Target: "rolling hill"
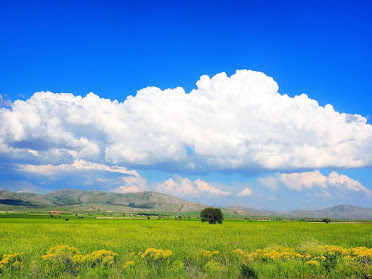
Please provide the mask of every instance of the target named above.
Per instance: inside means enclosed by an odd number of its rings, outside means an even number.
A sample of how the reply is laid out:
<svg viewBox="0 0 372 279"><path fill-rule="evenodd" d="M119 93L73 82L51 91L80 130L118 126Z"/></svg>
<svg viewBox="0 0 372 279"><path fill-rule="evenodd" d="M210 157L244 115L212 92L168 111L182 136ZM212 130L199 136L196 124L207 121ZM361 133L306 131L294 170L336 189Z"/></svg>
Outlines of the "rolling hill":
<svg viewBox="0 0 372 279"><path fill-rule="evenodd" d="M297 210L285 212L280 212L264 210L258 210L250 208L239 206L232 206L227 208L232 212L242 215L267 216L272 216L294 218L323 218L325 217L339 219L355 219L372 220L372 208L364 208L348 205L337 205L339 206L332 207L316 210Z"/></svg>
<svg viewBox="0 0 372 279"><path fill-rule="evenodd" d="M29 193L18 193L4 190L0 191L0 210L17 210L21 209L26 210L55 210L78 211L86 211L125 212L161 212L177 213L199 211L208 206L187 201L168 195L160 193L148 191L136 193L128 193L124 194L108 192L94 191L83 191L77 190L65 189L52 192L48 194L44 195Z"/></svg>
<svg viewBox="0 0 372 279"><path fill-rule="evenodd" d="M156 192L149 191L134 193L119 193L96 191L85 191L68 189L64 189L49 193L45 195L32 193L20 193L4 190L0 190L0 210L5 211L37 211L60 210L76 212L126 212L169 213L173 214L191 212L197 212L209 206L188 201L172 196ZM251 216L273 216L289 218L321 218L326 217L344 219L364 219L372 220L372 208L364 208L347 205L341 205L337 206L316 210L297 210L286 212L280 212L265 210L259 210L241 206L234 206L223 208L223 212L230 215Z"/></svg>
<svg viewBox="0 0 372 279"><path fill-rule="evenodd" d="M307 217L320 218L327 217L332 218L355 219L372 219L372 208L364 208L348 205L343 204L343 205L316 210L297 210L282 214L284 215L296 217Z"/></svg>
<svg viewBox="0 0 372 279"><path fill-rule="evenodd" d="M230 207L226 207L225 210L228 210L229 213L238 215L253 216L275 216L279 213L278 212L266 210L259 210L245 207L241 206L228 206Z"/></svg>

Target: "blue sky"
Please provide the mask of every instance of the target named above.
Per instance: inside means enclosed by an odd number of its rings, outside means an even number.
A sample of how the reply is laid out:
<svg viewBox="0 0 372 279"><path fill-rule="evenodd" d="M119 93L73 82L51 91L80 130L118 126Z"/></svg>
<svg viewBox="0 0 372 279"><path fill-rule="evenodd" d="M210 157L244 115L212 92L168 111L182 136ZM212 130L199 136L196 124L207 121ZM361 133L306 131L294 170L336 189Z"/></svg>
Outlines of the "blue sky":
<svg viewBox="0 0 372 279"><path fill-rule="evenodd" d="M300 208L317 208L345 203L372 208L372 177L371 173L372 157L370 77L372 61L372 4L367 1L177 1L0 1L0 92L1 96L0 133L0 189L44 192L61 188L96 189L122 192L144 190L155 190L178 195L187 199L222 206L236 204L259 208L285 210ZM149 85L162 89L181 87L186 91L159 92ZM216 78L195 83L204 75L211 77L224 72ZM304 93L307 97L293 98ZM64 92L73 95L55 95ZM129 95L137 96L126 101ZM188 92L195 90L188 99ZM34 94L41 91L54 92ZM279 97L275 85L279 86ZM137 95L137 91L148 87Z"/></svg>

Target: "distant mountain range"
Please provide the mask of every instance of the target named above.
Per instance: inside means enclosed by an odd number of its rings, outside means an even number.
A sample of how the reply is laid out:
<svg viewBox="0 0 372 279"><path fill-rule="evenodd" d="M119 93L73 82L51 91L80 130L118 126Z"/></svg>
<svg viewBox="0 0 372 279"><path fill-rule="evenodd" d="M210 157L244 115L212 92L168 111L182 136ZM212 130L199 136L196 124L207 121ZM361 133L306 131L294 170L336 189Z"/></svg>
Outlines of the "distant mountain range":
<svg viewBox="0 0 372 279"><path fill-rule="evenodd" d="M239 206L233 207L228 207L229 210L238 214L243 215L273 216L281 217L296 218L323 218L325 217L337 219L353 219L372 220L372 208L364 208L348 205L342 205L316 210L297 210L286 212L279 212L263 210L257 210L249 208Z"/></svg>
<svg viewBox="0 0 372 279"><path fill-rule="evenodd" d="M65 189L52 192L46 195L30 193L20 193L0 190L0 210L20 210L25 211L55 210L59 210L79 212L95 212L99 211L108 212L146 212L169 213L178 213L199 211L208 206L183 200L169 195L148 191L136 193L128 193L122 194L118 193L95 191L85 191Z"/></svg>
<svg viewBox="0 0 372 279"><path fill-rule="evenodd" d="M198 212L204 208L208 207L208 205L199 204L168 195L160 193L148 191L136 193L128 193L122 194L118 193L95 191L83 191L77 190L65 189L52 192L46 195L31 193L21 193L3 190L0 190L0 211L38 211L59 210L75 212L123 212L131 213L135 212L158 213L165 213L172 214ZM292 218L324 218L322 217L345 219L365 219L372 220L372 208L364 208L347 205L339 205L339 206L316 210L298 210L286 212L280 212L264 210L258 210L241 206L234 206L223 208L224 214L246 216L272 216Z"/></svg>

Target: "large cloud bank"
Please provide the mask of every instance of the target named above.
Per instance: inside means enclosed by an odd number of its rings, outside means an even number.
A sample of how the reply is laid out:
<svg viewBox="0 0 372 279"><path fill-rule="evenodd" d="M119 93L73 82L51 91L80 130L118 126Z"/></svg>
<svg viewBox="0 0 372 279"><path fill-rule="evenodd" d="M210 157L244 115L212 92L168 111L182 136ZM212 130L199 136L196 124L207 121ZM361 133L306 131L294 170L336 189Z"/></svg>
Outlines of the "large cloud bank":
<svg viewBox="0 0 372 279"><path fill-rule="evenodd" d="M283 185L292 190L300 191L304 189L321 188L325 189L326 188L334 187L340 189L356 192L361 191L371 194L371 191L363 186L360 182L342 174L338 174L337 172L332 172L327 176L323 175L318 169L313 171L296 173L279 173L274 176L264 177L258 180L260 184L269 188L273 190L277 189L279 185Z"/></svg>
<svg viewBox="0 0 372 279"><path fill-rule="evenodd" d="M179 171L207 171L235 170L243 172L255 170L292 170L305 168L340 167L359 167L372 165L372 127L363 116L336 112L331 105L322 106L304 94L292 97L278 93L278 85L273 79L260 72L242 70L229 77L223 72L211 78L203 75L197 83L197 89L187 93L181 88L169 89L163 91L155 87L150 87L140 90L135 97L130 96L123 102L104 99L92 93L84 97L64 93L38 92L26 101L17 100L8 107L0 108L0 156L9 160L31 164L71 164L77 160L102 164L152 168Z"/></svg>
<svg viewBox="0 0 372 279"><path fill-rule="evenodd" d="M199 179L193 181L185 177L184 178L176 176L178 177L168 179L164 181L155 184L153 188L157 191L173 195L190 197L207 196L217 197L218 196L228 196L232 194L231 192L224 191L211 185L207 182ZM145 178L138 176L129 176L127 177L122 177L123 185L116 188L114 192L122 193L135 192L150 190L150 186Z"/></svg>
<svg viewBox="0 0 372 279"><path fill-rule="evenodd" d="M187 178L182 178L178 177L175 179L171 178L163 182L156 185L156 189L161 192L178 195L185 196L198 196L202 195L217 196L228 196L232 194L231 192L224 191L215 187L204 181L199 179L192 181Z"/></svg>

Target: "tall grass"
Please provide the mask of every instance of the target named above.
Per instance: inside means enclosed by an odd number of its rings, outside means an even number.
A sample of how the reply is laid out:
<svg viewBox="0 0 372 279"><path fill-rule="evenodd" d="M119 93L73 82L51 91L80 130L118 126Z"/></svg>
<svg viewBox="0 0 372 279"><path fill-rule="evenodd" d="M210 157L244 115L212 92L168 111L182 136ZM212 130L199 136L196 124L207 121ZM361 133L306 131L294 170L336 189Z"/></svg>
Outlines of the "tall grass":
<svg viewBox="0 0 372 279"><path fill-rule="evenodd" d="M304 243L316 243L320 245L336 245L348 248L363 246L372 248L372 228L370 224L327 224L299 222L246 222L226 221L221 225L211 225L197 221L151 220L106 220L69 218L68 222L61 218L21 218L0 218L0 254L24 253L22 265L20 268L3 268L0 277L7 278L49 278L53 277L66 278L76 277L83 278L117 278L121 277L134 278L233 278L244 277L244 260L231 253L238 248L247 253L267 247L281 246L298 249L304 247ZM41 258L52 246L69 245L77 248L83 255L102 249L113 251L119 255L114 265L107 266L97 265L93 267L83 266L73 270L47 263ZM337 278L345 269L333 271L318 269L302 262L261 262L257 261L249 264L257 276L264 278L295 278L310 277ZM171 250L172 254L167 259L155 260L142 258L138 253L144 252L149 248ZM203 257L203 250L220 252L217 256ZM347 277L359 278L359 274L350 270ZM136 262L133 266L125 266L130 261Z"/></svg>

